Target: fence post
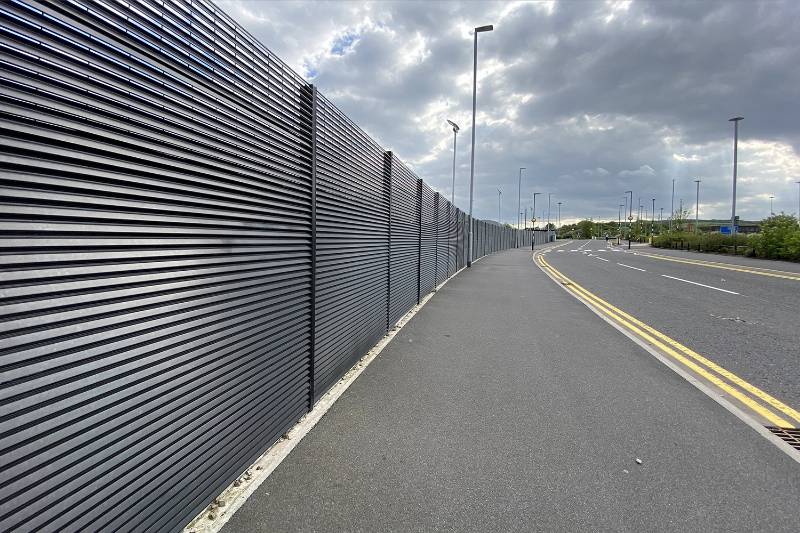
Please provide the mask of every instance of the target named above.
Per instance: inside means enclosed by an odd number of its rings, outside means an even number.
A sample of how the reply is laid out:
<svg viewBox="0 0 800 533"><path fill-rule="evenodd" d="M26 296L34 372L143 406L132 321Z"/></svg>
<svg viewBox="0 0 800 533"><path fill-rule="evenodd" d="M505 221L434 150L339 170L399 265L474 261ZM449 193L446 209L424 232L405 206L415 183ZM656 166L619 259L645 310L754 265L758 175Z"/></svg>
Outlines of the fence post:
<svg viewBox="0 0 800 533"><path fill-rule="evenodd" d="M312 100L311 113L311 203L311 261L310 314L309 327L310 331L309 354L309 385L308 408L309 412L313 409L315 394L315 365L316 315L317 253L316 191L317 173L317 89L315 85L311 85L311 96Z"/></svg>
<svg viewBox="0 0 800 533"><path fill-rule="evenodd" d="M440 193L436 192L434 196L434 246L435 267L434 272L434 292L438 284L438 251L439 229L439 213Z"/></svg>
<svg viewBox="0 0 800 533"><path fill-rule="evenodd" d="M419 304L421 300L421 273L422 251L422 217L423 211L422 202L423 180L418 177L417 185L418 229L418 239L417 284L417 303Z"/></svg>
<svg viewBox="0 0 800 533"><path fill-rule="evenodd" d="M390 325L391 293L391 267L392 245L392 188L391 184L392 164L392 151L385 151L383 168L384 178L384 186L388 193L388 206L387 213L388 231L387 254L387 267L386 290L387 297L386 310L386 331L388 332Z"/></svg>

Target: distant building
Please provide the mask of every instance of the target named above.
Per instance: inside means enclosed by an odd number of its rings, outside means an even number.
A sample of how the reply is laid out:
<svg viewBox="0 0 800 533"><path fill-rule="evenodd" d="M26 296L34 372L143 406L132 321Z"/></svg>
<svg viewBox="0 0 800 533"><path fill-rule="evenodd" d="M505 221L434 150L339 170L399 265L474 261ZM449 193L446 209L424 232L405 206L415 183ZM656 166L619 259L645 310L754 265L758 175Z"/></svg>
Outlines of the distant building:
<svg viewBox="0 0 800 533"><path fill-rule="evenodd" d="M700 232L716 233L720 233L722 227L730 228L730 219L726 220L700 220L698 225ZM745 234L760 233L760 223L755 221L738 221L737 228L737 232L741 234ZM691 233L694 232L695 221L687 221L687 231Z"/></svg>

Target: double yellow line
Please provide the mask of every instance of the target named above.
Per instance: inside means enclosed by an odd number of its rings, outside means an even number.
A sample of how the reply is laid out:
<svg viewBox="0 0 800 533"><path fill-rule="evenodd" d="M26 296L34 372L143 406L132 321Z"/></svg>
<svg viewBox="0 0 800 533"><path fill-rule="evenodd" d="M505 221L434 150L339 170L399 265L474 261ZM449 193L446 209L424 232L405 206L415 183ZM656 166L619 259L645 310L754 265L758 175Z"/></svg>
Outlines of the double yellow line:
<svg viewBox="0 0 800 533"><path fill-rule="evenodd" d="M598 312L648 343L739 401L772 425L784 428L796 428L795 424L800 423L800 413L787 405L717 364L593 294L552 267L541 255L537 254L534 259L541 268L575 296L589 305Z"/></svg>
<svg viewBox="0 0 800 533"><path fill-rule="evenodd" d="M662 260L695 265L726 270L742 272L771 277L800 281L800 274L796 273L757 267L750 267L718 262L673 257L656 254L637 252L639 256Z"/></svg>

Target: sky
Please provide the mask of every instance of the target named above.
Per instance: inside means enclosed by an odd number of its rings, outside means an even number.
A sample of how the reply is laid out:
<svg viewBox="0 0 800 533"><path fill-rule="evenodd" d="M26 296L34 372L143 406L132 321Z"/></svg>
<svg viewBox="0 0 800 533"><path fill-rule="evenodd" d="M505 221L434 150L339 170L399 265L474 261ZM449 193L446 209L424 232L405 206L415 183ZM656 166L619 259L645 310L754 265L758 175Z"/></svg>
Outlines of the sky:
<svg viewBox="0 0 800 533"><path fill-rule="evenodd" d="M434 189L451 196L453 134L446 119L459 123L455 201L463 210L468 210L472 89L473 27L493 23L494 31L479 34L474 216L498 219L498 188L502 190L501 221L516 224L519 167L523 167L522 208L531 209L533 191L543 193L536 200L539 219L550 195L553 222L560 202L562 224L585 218L617 220L625 191L633 190L634 216L640 204L668 217L674 178L676 210L680 202L695 215L696 179L700 179L700 218L731 218L733 127L728 118L745 116L740 125L736 213L744 220L768 217L772 195L775 212L797 213L800 175L800 1L690 1L388 2L331 2L215 0L219 6L331 100L385 149L392 150Z"/></svg>

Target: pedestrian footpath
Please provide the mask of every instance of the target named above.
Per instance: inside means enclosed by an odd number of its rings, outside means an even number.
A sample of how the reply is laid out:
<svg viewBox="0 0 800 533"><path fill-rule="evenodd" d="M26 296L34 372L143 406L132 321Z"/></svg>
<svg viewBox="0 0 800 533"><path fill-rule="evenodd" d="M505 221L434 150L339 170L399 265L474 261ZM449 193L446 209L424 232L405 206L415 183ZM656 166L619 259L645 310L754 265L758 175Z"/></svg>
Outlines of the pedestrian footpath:
<svg viewBox="0 0 800 533"><path fill-rule="evenodd" d="M800 469L795 461L567 294L532 263L530 250L514 250L485 258L453 279L421 309L224 527L226 533L280 531L704 531L794 531L800 497Z"/></svg>

